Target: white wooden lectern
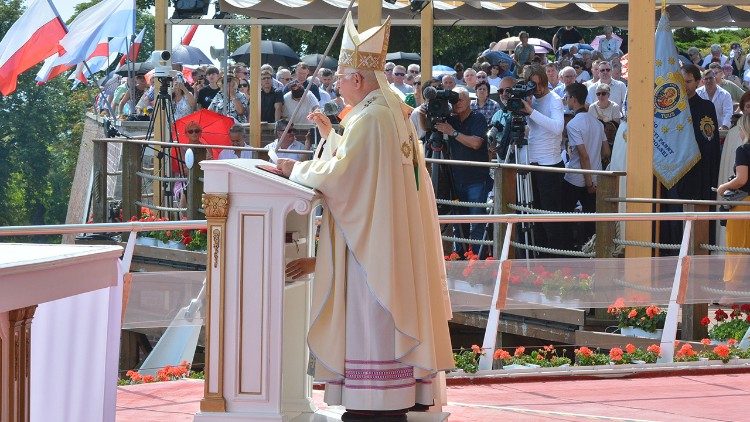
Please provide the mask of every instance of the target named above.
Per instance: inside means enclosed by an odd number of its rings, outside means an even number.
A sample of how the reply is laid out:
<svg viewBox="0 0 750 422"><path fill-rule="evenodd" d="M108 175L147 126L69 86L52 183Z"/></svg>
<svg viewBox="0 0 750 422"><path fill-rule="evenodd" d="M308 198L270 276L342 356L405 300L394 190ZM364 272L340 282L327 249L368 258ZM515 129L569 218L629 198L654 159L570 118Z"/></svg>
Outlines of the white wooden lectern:
<svg viewBox="0 0 750 422"><path fill-rule="evenodd" d="M316 410L310 398L312 381L306 373L308 358L306 335L309 326L310 282L285 283L284 271L286 262L299 257L311 256L314 248L309 214L316 198L314 191L256 167L268 163L263 160L206 160L200 163L204 173L204 189L203 208L208 221L208 237L205 389L199 412L193 420L201 422L230 421L287 421L304 414L311 414Z"/></svg>

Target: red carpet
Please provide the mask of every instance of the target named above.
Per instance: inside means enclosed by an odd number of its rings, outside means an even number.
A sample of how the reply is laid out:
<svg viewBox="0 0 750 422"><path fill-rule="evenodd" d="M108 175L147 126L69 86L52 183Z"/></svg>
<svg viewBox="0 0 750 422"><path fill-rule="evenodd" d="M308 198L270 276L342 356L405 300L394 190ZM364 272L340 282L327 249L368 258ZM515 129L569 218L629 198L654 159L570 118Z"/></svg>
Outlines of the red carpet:
<svg viewBox="0 0 750 422"><path fill-rule="evenodd" d="M647 378L629 378L586 380L571 380L456 386L447 387L449 404L444 410L451 413L450 422L503 421L571 421L594 420L639 421L748 421L747 409L750 398L750 374L720 374ZM117 422L192 421L192 416L198 409L203 390L203 382L195 380L180 381L118 387ZM313 395L321 407L322 391L316 390Z"/></svg>

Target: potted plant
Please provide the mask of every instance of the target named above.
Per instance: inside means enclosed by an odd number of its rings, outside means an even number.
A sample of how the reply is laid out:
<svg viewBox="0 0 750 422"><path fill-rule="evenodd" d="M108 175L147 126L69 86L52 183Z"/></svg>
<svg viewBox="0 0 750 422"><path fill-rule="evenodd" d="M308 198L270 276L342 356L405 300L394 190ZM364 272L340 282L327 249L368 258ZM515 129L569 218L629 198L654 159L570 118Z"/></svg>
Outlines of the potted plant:
<svg viewBox="0 0 750 422"><path fill-rule="evenodd" d="M141 245L150 246L157 246L159 240L155 237L157 232L147 231L141 231L136 239L136 243ZM130 222L148 222L159 221L159 219L149 208L145 207L141 207L140 215L131 217Z"/></svg>
<svg viewBox="0 0 750 422"><path fill-rule="evenodd" d="M708 316L702 317L701 324L705 326L710 326L708 333L710 339L717 343L722 342L727 342L730 338L740 342L750 327L750 304L745 304L741 305L733 304L731 307L732 311L728 314L722 309L717 309L714 313L715 324L711 320Z"/></svg>
<svg viewBox="0 0 750 422"><path fill-rule="evenodd" d="M480 357L484 355L484 353L479 345L472 345L470 349L460 348L458 352L453 353L455 365L456 369L468 373L472 374L477 372Z"/></svg>
<svg viewBox="0 0 750 422"><path fill-rule="evenodd" d="M655 305L630 307L625 305L622 298L618 298L613 304L609 306L607 312L615 317L623 335L656 339L661 338L661 334L666 318L666 312Z"/></svg>

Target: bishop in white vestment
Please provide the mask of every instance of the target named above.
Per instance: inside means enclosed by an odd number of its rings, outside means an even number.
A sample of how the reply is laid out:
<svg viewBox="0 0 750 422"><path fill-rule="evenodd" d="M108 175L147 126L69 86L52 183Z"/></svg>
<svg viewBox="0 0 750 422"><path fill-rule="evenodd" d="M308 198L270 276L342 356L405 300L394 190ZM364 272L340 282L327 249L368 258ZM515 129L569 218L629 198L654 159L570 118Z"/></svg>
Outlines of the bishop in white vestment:
<svg viewBox="0 0 750 422"><path fill-rule="evenodd" d="M343 405L348 409L342 420L405 420L405 412L416 405L432 405L437 392L434 380L437 373L454 367L447 321L451 314L434 193L422 153L423 149L409 120L408 109L388 87L383 73L390 22L359 34L348 16L339 62L339 89L351 109L341 122L345 132L340 136L331 130L330 121L319 111L308 116L318 125L324 140L311 161L280 160L278 166L293 181L318 190L324 198L325 210L322 219L315 273L308 344L315 359L314 375L316 380L327 382L325 400L330 405Z"/></svg>

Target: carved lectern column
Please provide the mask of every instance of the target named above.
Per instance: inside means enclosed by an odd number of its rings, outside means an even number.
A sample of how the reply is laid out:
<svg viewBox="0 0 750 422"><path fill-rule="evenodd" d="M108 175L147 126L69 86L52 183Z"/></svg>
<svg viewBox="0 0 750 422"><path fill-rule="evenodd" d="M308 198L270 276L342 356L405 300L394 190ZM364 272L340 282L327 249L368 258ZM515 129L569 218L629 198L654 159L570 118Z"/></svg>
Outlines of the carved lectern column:
<svg viewBox="0 0 750 422"><path fill-rule="evenodd" d="M7 363L4 367L0 367L0 380L6 379L7 384L4 389L0 387L0 391L6 390L7 401L0 400L0 420L4 421L23 422L29 421L30 417L29 406L31 346L31 323L36 309L36 305L9 311L7 315L7 320L0 323L8 324L0 330L7 333L5 340L0 335L0 358L7 353Z"/></svg>
<svg viewBox="0 0 750 422"><path fill-rule="evenodd" d="M226 234L226 228L229 205L228 194L203 194L202 206L207 219L208 257L207 266L206 305L206 335L207 343L218 344L216 349L206 347L206 357L204 393L204 397L200 404L201 412L226 412L226 401L223 394L224 374L224 319ZM219 327L215 331L212 327Z"/></svg>

